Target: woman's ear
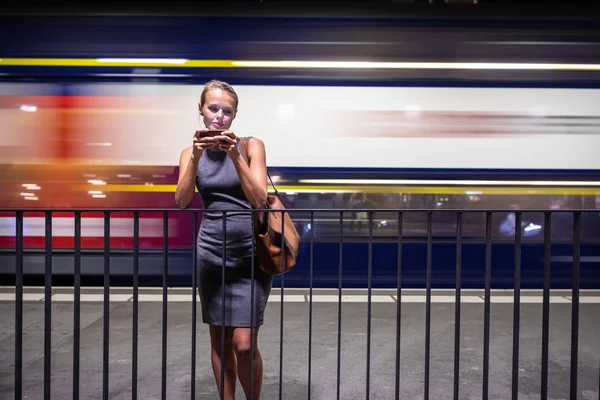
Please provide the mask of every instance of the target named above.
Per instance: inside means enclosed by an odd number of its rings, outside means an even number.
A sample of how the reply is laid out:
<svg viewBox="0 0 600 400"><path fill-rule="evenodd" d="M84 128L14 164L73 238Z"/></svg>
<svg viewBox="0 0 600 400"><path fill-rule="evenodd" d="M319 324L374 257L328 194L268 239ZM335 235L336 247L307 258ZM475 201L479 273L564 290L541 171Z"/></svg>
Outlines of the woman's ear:
<svg viewBox="0 0 600 400"><path fill-rule="evenodd" d="M202 107L200 103L198 103L198 110L200 115L203 115L202 111Z"/></svg>

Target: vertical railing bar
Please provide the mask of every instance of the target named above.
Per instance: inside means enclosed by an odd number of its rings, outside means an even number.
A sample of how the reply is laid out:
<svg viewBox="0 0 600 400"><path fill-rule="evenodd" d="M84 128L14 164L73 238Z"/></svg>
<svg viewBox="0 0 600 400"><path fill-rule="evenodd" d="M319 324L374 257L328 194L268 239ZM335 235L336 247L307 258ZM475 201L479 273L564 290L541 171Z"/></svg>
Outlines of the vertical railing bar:
<svg viewBox="0 0 600 400"><path fill-rule="evenodd" d="M514 263L514 286L513 313L513 344L512 367L512 400L518 400L519 374L519 351L520 329L520 301L521 279L521 251L522 231L521 233L522 216L522 212L516 212L515 219L515 240Z"/></svg>
<svg viewBox="0 0 600 400"><path fill-rule="evenodd" d="M225 332L226 328L225 317L226 319L225 310L225 292L226 288L225 283L226 254L227 247L226 244L227 237L226 224L226 219L227 215L225 210L223 213L223 240L222 267L221 275L222 283L222 298L221 329L221 382L220 386L221 392L221 400L225 399L224 394L225 368ZM230 363L234 360L229 360Z"/></svg>
<svg viewBox="0 0 600 400"><path fill-rule="evenodd" d="M338 246L339 257L338 274L338 315L337 338L337 357L336 398L339 400L341 389L340 385L341 375L341 329L342 307L342 290L343 252L343 211L340 211L339 243Z"/></svg>
<svg viewBox="0 0 600 400"><path fill-rule="evenodd" d="M15 400L22 400L22 368L23 348L22 344L23 338L23 230L23 212L20 211L16 213L16 260L15 283L15 373Z"/></svg>
<svg viewBox="0 0 600 400"><path fill-rule="evenodd" d="M483 400L487 400L489 391L489 363L490 341L490 311L491 279L491 228L492 212L486 212L486 218L485 222L486 226L485 242L486 240L485 259L485 287L484 310L484 327L483 360L483 383L482 396Z"/></svg>
<svg viewBox="0 0 600 400"><path fill-rule="evenodd" d="M281 268L282 272L281 277L281 286L280 329L280 343L279 384L279 399L282 400L283 388L283 336L284 314L284 284L285 266L286 262L285 257L285 235L284 226L285 218L284 220L285 211L281 211L281 256Z"/></svg>
<svg viewBox="0 0 600 400"><path fill-rule="evenodd" d="M44 307L45 311L44 322L44 399L51 400L51 349L52 309L52 212L45 212L45 288Z"/></svg>
<svg viewBox="0 0 600 400"><path fill-rule="evenodd" d="M191 400L195 400L196 388L195 380L196 376L196 335L197 313L197 300L196 296L197 282L197 241L196 234L198 227L198 217L196 212L194 210L193 215L192 252L193 252L192 289L192 332L191 355L191 369L190 373L191 391Z"/></svg>
<svg viewBox="0 0 600 400"><path fill-rule="evenodd" d="M133 237L134 241L133 246L133 287L132 334L132 399L137 400L137 383L138 361L138 342L139 298L139 218L140 216L138 211L134 211L133 232Z"/></svg>
<svg viewBox="0 0 600 400"><path fill-rule="evenodd" d="M430 352L431 318L431 295L432 263L432 211L427 212L427 244L426 277L426 320L425 355L424 386L424 400L428 400L429 398L430 362Z"/></svg>
<svg viewBox="0 0 600 400"><path fill-rule="evenodd" d="M311 396L311 391L312 347L312 320L313 308L312 310L313 302L313 274L314 246L314 211L310 211L310 244L309 287L309 327L308 350L308 400L310 400Z"/></svg>
<svg viewBox="0 0 600 400"><path fill-rule="evenodd" d="M76 211L74 215L75 219L74 224L74 307L73 344L73 400L79 400L80 384L80 325L81 305L80 301L81 297L81 227L81 212Z"/></svg>
<svg viewBox="0 0 600 400"><path fill-rule="evenodd" d="M403 212L398 212L398 232L397 255L397 292L396 296L397 300L396 309L396 349L395 388L395 399L398 400L400 397L400 384L401 336L401 301L402 293L401 295L402 281L402 262L403 240Z"/></svg>
<svg viewBox="0 0 600 400"><path fill-rule="evenodd" d="M373 212L369 210L369 231L368 254L368 287L367 332L367 348L366 355L367 359L366 378L366 399L370 399L370 383L371 339L371 327L372 305L372 267L373 249L372 251L373 243Z"/></svg>
<svg viewBox="0 0 600 400"><path fill-rule="evenodd" d="M461 211L457 212L456 237L456 276L455 305L455 323L454 358L454 400L459 400L460 375L460 340L461 306L461 294L462 272L462 239L463 215Z"/></svg>
<svg viewBox="0 0 600 400"><path fill-rule="evenodd" d="M256 242L256 238L254 234L252 236L251 265L251 291L250 322L250 400L254 400L254 350L254 316L256 308L255 301L255 266L256 248L255 250ZM256 232L256 212L251 213L252 226L253 232Z"/></svg>
<svg viewBox="0 0 600 400"><path fill-rule="evenodd" d="M577 400L578 382L578 348L579 326L579 300L580 278L580 242L581 212L575 212L573 216L574 220L573 227L573 258L572 281L572 290L571 333L570 390L570 400ZM600 397L600 387L599 392Z"/></svg>
<svg viewBox="0 0 600 400"><path fill-rule="evenodd" d="M167 339L168 331L167 325L168 317L168 237L168 212L163 212L163 280L162 313L162 343L161 366L162 366L161 373L161 396L162 400L166 400L167 396L167 349L168 343Z"/></svg>
<svg viewBox="0 0 600 400"><path fill-rule="evenodd" d="M550 266L551 244L551 212L545 212L544 215L545 224L544 228L544 259L543 282L543 310L542 333L542 360L541 383L541 399L543 400L547 399L548 379L548 369L549 331L549 315L550 309L549 305L550 285Z"/></svg>
<svg viewBox="0 0 600 400"><path fill-rule="evenodd" d="M104 212L104 284L103 319L103 399L108 400L109 398L109 335L110 291L110 212Z"/></svg>

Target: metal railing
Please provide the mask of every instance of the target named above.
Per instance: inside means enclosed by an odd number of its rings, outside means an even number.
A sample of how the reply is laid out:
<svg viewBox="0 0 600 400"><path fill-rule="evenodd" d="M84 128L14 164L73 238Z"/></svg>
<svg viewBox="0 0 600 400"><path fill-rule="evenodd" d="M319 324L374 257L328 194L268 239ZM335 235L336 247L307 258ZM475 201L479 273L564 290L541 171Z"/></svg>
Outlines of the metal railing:
<svg viewBox="0 0 600 400"><path fill-rule="evenodd" d="M100 210L1 210L15 214L16 229L15 264L15 352L14 381L15 399L21 399L23 387L23 319L24 213L33 211L45 213L45 275L44 330L44 399L51 399L52 269L52 214L58 212L74 212L74 303L73 326L73 399L80 399L81 263L81 221L83 212L99 212L104 214L104 269L102 387L103 398L107 400L109 393L109 318L111 253L110 244L110 214L133 211L133 269L131 397L138 398L138 354L140 219L140 212L161 212L163 216L163 255L161 379L161 398L167 399L167 353L168 319L167 278L169 271L169 213L181 212L188 213L193 220L193 238L195 243L199 226L198 215L202 210ZM433 244L432 223L434 213L453 213L456 217L456 266L453 395L455 400L460 397L461 289L461 277L463 241L463 216L465 212L485 213L485 258L483 362L483 383L481 389L481 399L489 399L490 357L490 313L492 246L492 214L496 212L515 213L515 226L520 228L523 212L538 212L544 215L544 241L541 374L539 384L541 398L546 400L548 393L550 298L550 281L552 210L384 210L397 213L397 260L395 366L395 398L401 398L401 337L403 250L404 245L403 216L412 212L427 213L426 255L425 352L423 398L430 398L432 279L432 252ZM572 284L570 374L570 399L578 399L578 364L581 220L582 214L591 210L559 210L573 214L572 261ZM521 263L522 232L515 228L514 243L514 278L512 364L512 398L517 400L519 390ZM342 228L345 214L358 211L354 210L288 210L293 219L295 213L309 213L312 227L315 221L315 212L339 213L339 243L337 330L337 398L340 398L342 311L343 244L344 238ZM365 371L366 379L365 398L369 400L371 379L371 343L373 248L373 216L378 210L359 210L368 213L367 325ZM309 252L309 294L308 343L308 398L311 398L313 339L313 289L315 236L312 232L303 236L303 241ZM191 349L191 398L196 399L196 341L197 249L193 244L192 289L192 316L190 344ZM285 274L281 278L279 370L279 398L282 399L284 350L283 337ZM227 219L223 217L223 246L225 255L227 238ZM225 330L221 329L221 355L224 359ZM224 367L222 362L221 375L221 393L223 393ZM221 277L225 285L225 257ZM252 222L258 212L270 210L252 210ZM254 279L254 244L251 279ZM225 297L223 296L223 321L225 321ZM252 336L250 354L254 354L254 341ZM256 300L252 285L251 304ZM254 368L251 361L251 377ZM224 216L230 211L222 211Z"/></svg>

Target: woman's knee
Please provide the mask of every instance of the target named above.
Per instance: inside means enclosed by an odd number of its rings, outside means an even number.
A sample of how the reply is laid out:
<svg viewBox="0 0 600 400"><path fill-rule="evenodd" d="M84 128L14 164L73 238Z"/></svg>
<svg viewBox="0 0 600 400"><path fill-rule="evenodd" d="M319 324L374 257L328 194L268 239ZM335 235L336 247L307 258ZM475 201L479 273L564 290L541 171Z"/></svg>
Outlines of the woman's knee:
<svg viewBox="0 0 600 400"><path fill-rule="evenodd" d="M251 343L251 332L249 328L238 328L234 331L233 340L233 344L234 350L238 356L249 356L252 349L255 353L257 350L256 331L254 337L254 344L253 349Z"/></svg>

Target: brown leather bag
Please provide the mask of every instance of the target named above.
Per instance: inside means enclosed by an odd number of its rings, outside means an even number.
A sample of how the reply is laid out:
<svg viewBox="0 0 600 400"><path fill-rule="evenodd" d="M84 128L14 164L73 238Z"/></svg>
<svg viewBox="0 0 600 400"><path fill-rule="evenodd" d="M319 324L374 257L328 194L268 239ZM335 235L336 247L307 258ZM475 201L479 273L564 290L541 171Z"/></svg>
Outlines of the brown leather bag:
<svg viewBox="0 0 600 400"><path fill-rule="evenodd" d="M259 267L262 271L270 275L279 275L288 271L296 264L296 260L301 239L288 213L280 211L274 211L272 212L260 212L256 219L257 223L255 227L256 241L256 255ZM267 199L267 203L264 208L275 210L285 210L285 203L276 189L270 176L267 171L268 177L275 192L275 196L269 195ZM249 163L247 153L249 137L245 137L240 139L243 158ZM282 230L283 232L283 245L284 247L282 251ZM285 256L282 264L282 252Z"/></svg>

